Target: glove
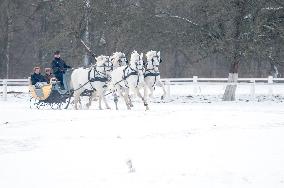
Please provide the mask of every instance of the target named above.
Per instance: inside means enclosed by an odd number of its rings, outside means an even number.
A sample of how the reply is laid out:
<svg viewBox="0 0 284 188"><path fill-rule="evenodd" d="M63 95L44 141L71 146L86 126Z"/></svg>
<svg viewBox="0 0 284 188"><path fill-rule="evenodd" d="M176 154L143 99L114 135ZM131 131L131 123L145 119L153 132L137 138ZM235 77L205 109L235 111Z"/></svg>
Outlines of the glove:
<svg viewBox="0 0 284 188"><path fill-rule="evenodd" d="M43 85L44 84L39 82L35 84L35 88L39 89L39 87L40 89Z"/></svg>

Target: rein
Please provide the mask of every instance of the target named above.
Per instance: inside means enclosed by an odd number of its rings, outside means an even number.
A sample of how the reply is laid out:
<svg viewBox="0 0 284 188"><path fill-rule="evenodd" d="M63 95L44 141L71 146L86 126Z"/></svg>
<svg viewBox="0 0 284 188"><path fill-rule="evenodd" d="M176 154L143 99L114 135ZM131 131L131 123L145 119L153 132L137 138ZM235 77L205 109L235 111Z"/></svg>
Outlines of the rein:
<svg viewBox="0 0 284 188"><path fill-rule="evenodd" d="M138 73L138 71L133 69L129 66L127 66L123 71L123 75L122 79L114 84L115 85L116 85L122 82L123 81L125 82L125 86L128 88L129 88L127 80L127 78L133 75L136 76L137 74L138 80L137 78L137 83L136 87L138 86L140 79ZM125 73L127 69L129 69L132 71L126 75L126 73Z"/></svg>
<svg viewBox="0 0 284 188"><path fill-rule="evenodd" d="M154 59L153 59L154 57L158 58L158 56L154 56L150 62L146 62L145 67L146 69L144 74L144 78L149 77L153 77L155 78L154 82L152 86L153 88L155 85L157 80L157 76L161 75L160 74L160 72L156 72L154 71L154 67L155 67L153 63L154 63ZM153 67L152 69L147 69L148 63L151 63Z"/></svg>
<svg viewBox="0 0 284 188"><path fill-rule="evenodd" d="M96 81L103 82L107 82L108 80L107 76L106 78L106 73L104 73L100 71L99 71L95 68L98 67L107 67L105 66L96 66L96 67L92 67L88 72L88 81L82 85L78 88L73 90L74 91L76 91L82 88L88 84L89 82L93 91L96 90L95 87L94 89L91 83ZM91 72L94 71L94 78L91 78ZM103 77L100 77L96 76L96 72L97 73Z"/></svg>
<svg viewBox="0 0 284 188"><path fill-rule="evenodd" d="M79 88L71 90L73 91L73 92L78 90L82 88L89 83L90 83L90 80L89 80L84 84L79 87Z"/></svg>

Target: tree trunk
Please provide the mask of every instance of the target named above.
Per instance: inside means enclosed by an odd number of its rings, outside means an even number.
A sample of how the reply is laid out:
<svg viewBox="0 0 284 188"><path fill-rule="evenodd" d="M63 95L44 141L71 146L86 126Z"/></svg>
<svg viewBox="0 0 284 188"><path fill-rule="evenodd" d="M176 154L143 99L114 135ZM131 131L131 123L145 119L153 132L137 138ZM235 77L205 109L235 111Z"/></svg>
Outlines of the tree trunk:
<svg viewBox="0 0 284 188"><path fill-rule="evenodd" d="M90 8L90 0L85 0L85 19L86 25L84 37L85 43L89 46L90 46L89 33L89 22L90 12L89 14ZM84 61L83 59L84 65L84 66L88 66L90 61L90 58L88 53L86 52L84 56Z"/></svg>
<svg viewBox="0 0 284 188"><path fill-rule="evenodd" d="M230 68L228 80L228 84L226 87L225 92L223 96L223 101L235 101L235 94L237 86L238 74L239 67L241 59L242 53L241 43L240 41L241 39L242 23L244 12L245 5L243 1L241 0L236 0L235 3L236 13L233 22L233 29L234 27L233 36L233 41L232 45L233 49L233 63L232 63Z"/></svg>
<svg viewBox="0 0 284 188"><path fill-rule="evenodd" d="M225 92L223 96L223 101L234 101L235 99L235 94L237 86L238 74L239 73L229 73L228 81L228 85L226 87Z"/></svg>
<svg viewBox="0 0 284 188"><path fill-rule="evenodd" d="M12 36L12 21L13 23L12 17L10 13L9 6L9 1L7 1L7 6L6 10L7 16L7 35L6 52L6 79L9 79L9 73L10 71L9 72L10 66L10 52Z"/></svg>
<svg viewBox="0 0 284 188"><path fill-rule="evenodd" d="M235 62L231 65L229 74L228 79L228 83L226 87L225 92L223 96L223 101L235 101L235 94L237 87L238 76L239 60L239 55L236 54L235 58Z"/></svg>
<svg viewBox="0 0 284 188"><path fill-rule="evenodd" d="M238 76L238 72L239 68L240 60L241 57L239 51L240 53L240 46L238 43L238 41L237 40L235 46L234 59L234 63L232 63L230 69L228 79L228 84L226 87L225 92L223 96L223 101L235 101L235 94L237 86Z"/></svg>

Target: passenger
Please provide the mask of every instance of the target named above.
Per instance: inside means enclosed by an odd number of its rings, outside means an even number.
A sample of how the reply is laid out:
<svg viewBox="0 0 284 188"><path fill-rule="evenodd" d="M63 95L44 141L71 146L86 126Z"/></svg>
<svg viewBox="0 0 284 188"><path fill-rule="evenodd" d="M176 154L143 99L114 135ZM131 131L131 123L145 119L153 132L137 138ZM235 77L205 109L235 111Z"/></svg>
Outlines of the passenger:
<svg viewBox="0 0 284 188"><path fill-rule="evenodd" d="M31 81L33 86L34 84L36 88L40 88L44 85L43 84L42 82L46 82L46 80L44 76L42 75L41 75L40 71L40 67L34 67L34 72L31 76Z"/></svg>
<svg viewBox="0 0 284 188"><path fill-rule="evenodd" d="M47 80L48 85L49 84L51 79L53 76L52 71L51 73L51 68L45 68L45 77L44 75L46 82Z"/></svg>

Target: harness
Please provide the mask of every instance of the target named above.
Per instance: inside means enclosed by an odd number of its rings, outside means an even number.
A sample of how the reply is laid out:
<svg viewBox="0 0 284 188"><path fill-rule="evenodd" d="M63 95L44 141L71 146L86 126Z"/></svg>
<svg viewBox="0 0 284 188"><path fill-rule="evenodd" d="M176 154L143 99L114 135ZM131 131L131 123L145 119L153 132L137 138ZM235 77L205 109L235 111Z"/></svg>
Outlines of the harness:
<svg viewBox="0 0 284 188"><path fill-rule="evenodd" d="M158 77L160 74L160 72L155 72L153 67L152 69L147 69L148 63L147 61L145 64L145 66L144 64L146 71L145 69L144 78L145 78L150 76L155 77L154 83L153 83L152 87L154 87L156 83L157 79L157 75ZM154 67L153 62L154 64L154 57L159 58L158 56L154 56L151 61L151 62L153 66ZM161 64L161 59L160 62Z"/></svg>
<svg viewBox="0 0 284 188"><path fill-rule="evenodd" d="M155 78L154 82L152 86L153 88L155 85L157 80L157 76L161 75L160 74L160 72L150 72L154 69L147 69L144 74L144 78L149 77L150 76Z"/></svg>
<svg viewBox="0 0 284 188"><path fill-rule="evenodd" d="M135 62L135 63L137 70L133 69L128 62L127 60L127 66L123 69L123 73L122 78L121 80L116 82L114 85L115 86L119 84L122 82L124 82L124 85L126 88L129 88L129 85L127 79L128 78L132 76L137 76L136 88L137 87L138 87L140 79L139 71L140 69L138 67L138 62ZM110 93L105 94L105 96L110 94L111 93L113 92L108 92ZM123 88L123 86L122 85L118 85L121 87L119 88ZM139 61L141 60L140 58ZM130 71L127 71L128 70Z"/></svg>
<svg viewBox="0 0 284 188"><path fill-rule="evenodd" d="M149 76L155 76L156 77L160 75L160 72L151 72L151 70L147 69L149 70L146 70L145 74L144 72L144 78L148 77ZM153 70L153 69L152 68L152 70ZM148 72L147 73L147 71L148 71Z"/></svg>
<svg viewBox="0 0 284 188"><path fill-rule="evenodd" d="M99 81L100 82L107 82L108 80L108 78L106 74L97 70L95 67L94 69L93 73L94 71L93 77L91 77L91 73L93 69L90 69L88 73L88 81L91 82Z"/></svg>
<svg viewBox="0 0 284 188"><path fill-rule="evenodd" d="M109 79L106 74L105 71L106 73L106 67L111 67L111 71L113 68L113 66L107 66L103 65L105 66L96 66L92 68L88 71L88 81L82 85L78 88L72 91L76 91L82 88L88 84L90 84L90 85L92 89L90 91L95 91L97 90L93 87L92 83L97 81L98 82L103 82L105 83L109 81ZM97 70L97 67L104 67L104 72L102 72ZM93 74L92 76L92 72L93 70Z"/></svg>
<svg viewBox="0 0 284 188"><path fill-rule="evenodd" d="M124 82L125 87L129 88L127 80L127 78L130 78L128 77L135 75L133 76L137 76L137 80L136 87L138 87L140 79L138 72L139 71L132 68L128 65L127 66L127 67L123 69L123 73L122 80L119 81L114 84L115 85L116 85L122 82L123 80ZM127 70L129 70L131 71L127 73Z"/></svg>
<svg viewBox="0 0 284 188"><path fill-rule="evenodd" d="M138 71L135 70L128 66L123 70L124 75L123 78L124 79L126 79L132 75L138 75ZM131 72L127 74L126 73L127 68L130 68Z"/></svg>

